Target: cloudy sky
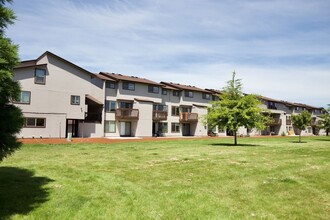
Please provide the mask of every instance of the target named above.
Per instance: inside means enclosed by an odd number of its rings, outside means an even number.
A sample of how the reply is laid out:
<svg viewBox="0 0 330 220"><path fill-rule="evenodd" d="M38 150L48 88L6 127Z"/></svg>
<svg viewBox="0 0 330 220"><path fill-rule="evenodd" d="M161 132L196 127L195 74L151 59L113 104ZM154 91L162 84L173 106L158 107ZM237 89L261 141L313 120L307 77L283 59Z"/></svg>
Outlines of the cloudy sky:
<svg viewBox="0 0 330 220"><path fill-rule="evenodd" d="M221 89L231 77L231 73L235 70L239 78L243 79L244 91L283 100L299 102L317 106L325 106L330 103L330 0L180 0L175 1L161 0L58 0L54 1L34 0L15 0L10 7L14 9L18 18L15 24L8 29L7 34L19 47L21 60L34 59L47 50L52 52L88 70L96 73L104 71L144 77L156 81L167 81L193 85L204 88Z"/></svg>

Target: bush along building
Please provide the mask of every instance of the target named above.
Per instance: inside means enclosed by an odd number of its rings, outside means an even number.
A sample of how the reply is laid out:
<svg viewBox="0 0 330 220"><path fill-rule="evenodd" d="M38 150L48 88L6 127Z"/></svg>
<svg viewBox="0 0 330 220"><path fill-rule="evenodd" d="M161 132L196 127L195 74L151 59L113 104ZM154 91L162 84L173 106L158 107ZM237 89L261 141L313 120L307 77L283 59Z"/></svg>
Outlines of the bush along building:
<svg viewBox="0 0 330 220"><path fill-rule="evenodd" d="M17 136L23 138L64 138L69 136L76 137L120 137L183 136L207 136L211 130L221 136L230 135L230 132L215 128L209 128L203 124L202 119L203 115L207 114L207 108L212 100L216 100L220 91L211 89L204 89L193 86L169 82L156 82L139 77L103 72L96 74L90 72L48 51L36 59L21 62L14 70L14 80L19 81L21 85L21 98L13 103L21 108L25 117L24 127ZM310 135L317 135L325 133L316 126L319 120L318 116L322 114L323 109L303 104L287 102L259 96L263 103L260 107L269 110L273 119L264 131L248 130L242 127L238 134L245 135L270 135L293 134L297 133L291 122L291 114L298 114L303 110L308 110L314 117L309 128L301 134Z"/></svg>

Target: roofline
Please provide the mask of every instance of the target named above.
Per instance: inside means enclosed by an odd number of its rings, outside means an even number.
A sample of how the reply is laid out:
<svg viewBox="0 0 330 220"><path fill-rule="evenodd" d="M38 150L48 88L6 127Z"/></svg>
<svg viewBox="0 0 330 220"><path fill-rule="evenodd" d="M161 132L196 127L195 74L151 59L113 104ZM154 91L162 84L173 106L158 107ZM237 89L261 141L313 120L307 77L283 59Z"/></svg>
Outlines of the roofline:
<svg viewBox="0 0 330 220"><path fill-rule="evenodd" d="M67 60L49 51L46 51L36 59L36 63L38 61L42 58L47 55L50 55L62 61L63 61L68 64L86 73L91 75L91 76L95 77L94 74L87 70Z"/></svg>

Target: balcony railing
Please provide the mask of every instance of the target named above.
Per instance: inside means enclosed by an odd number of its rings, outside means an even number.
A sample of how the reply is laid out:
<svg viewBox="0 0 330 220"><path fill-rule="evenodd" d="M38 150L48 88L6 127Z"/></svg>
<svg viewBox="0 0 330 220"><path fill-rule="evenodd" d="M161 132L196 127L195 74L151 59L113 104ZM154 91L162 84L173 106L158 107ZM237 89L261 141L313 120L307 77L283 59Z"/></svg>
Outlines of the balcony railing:
<svg viewBox="0 0 330 220"><path fill-rule="evenodd" d="M292 120L288 119L286 119L286 123L287 125L291 125L292 124Z"/></svg>
<svg viewBox="0 0 330 220"><path fill-rule="evenodd" d="M270 123L268 124L273 126L276 125L281 125L282 124L282 120L280 119L272 119Z"/></svg>
<svg viewBox="0 0 330 220"><path fill-rule="evenodd" d="M197 122L198 120L198 115L199 114L195 113L181 112L180 115L180 122Z"/></svg>
<svg viewBox="0 0 330 220"><path fill-rule="evenodd" d="M159 120L157 121L167 120L168 113L167 112L167 111L154 110L153 113L153 120Z"/></svg>
<svg viewBox="0 0 330 220"><path fill-rule="evenodd" d="M116 119L123 119L134 120L138 120L139 118L139 110L137 109L121 108L117 109L116 108L115 115Z"/></svg>

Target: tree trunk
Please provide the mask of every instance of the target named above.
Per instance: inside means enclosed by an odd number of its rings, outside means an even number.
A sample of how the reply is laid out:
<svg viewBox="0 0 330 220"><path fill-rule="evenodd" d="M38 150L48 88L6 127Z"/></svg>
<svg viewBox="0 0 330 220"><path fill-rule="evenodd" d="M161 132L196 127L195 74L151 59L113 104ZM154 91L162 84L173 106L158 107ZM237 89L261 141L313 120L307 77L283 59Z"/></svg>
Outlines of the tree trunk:
<svg viewBox="0 0 330 220"><path fill-rule="evenodd" d="M237 131L234 131L234 145L237 145Z"/></svg>
<svg viewBox="0 0 330 220"><path fill-rule="evenodd" d="M326 132L326 136L329 136L329 129L327 129Z"/></svg>
<svg viewBox="0 0 330 220"><path fill-rule="evenodd" d="M299 143L301 143L301 131L300 129L299 136Z"/></svg>

